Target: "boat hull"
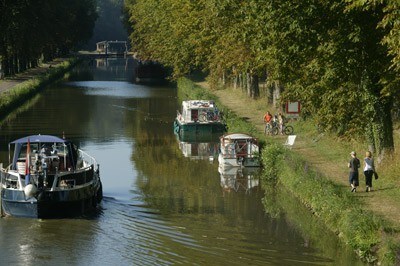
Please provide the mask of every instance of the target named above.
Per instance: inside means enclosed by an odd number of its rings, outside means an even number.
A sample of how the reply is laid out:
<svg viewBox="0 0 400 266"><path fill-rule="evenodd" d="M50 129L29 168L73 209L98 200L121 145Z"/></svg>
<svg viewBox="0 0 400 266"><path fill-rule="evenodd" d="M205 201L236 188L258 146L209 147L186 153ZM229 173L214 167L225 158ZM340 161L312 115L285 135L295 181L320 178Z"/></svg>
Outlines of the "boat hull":
<svg viewBox="0 0 400 266"><path fill-rule="evenodd" d="M204 123L198 122L182 123L176 119L175 118L174 125L174 129L175 133L178 133L183 137L188 134L195 134L193 133L201 134L205 134L222 133L226 132L226 126L224 123L218 122L212 122Z"/></svg>
<svg viewBox="0 0 400 266"><path fill-rule="evenodd" d="M36 197L28 198L25 197L24 191L9 189L3 189L1 194L2 200L2 207L5 214L16 217L39 218L60 218L77 216L82 215L89 211L94 209L101 200L102 196L102 191L101 184L85 186L80 188L55 191L42 191L38 193Z"/></svg>
<svg viewBox="0 0 400 266"><path fill-rule="evenodd" d="M51 135L31 135L10 142L8 147L14 146L13 162L5 169L0 163L0 194L2 214L18 217L45 218L78 216L96 207L102 199L102 185L100 180L99 165L95 159L84 151L79 149L70 141Z"/></svg>
<svg viewBox="0 0 400 266"><path fill-rule="evenodd" d="M227 156L220 153L218 157L218 161L221 166L224 167L260 167L261 165L259 159L255 157L227 157Z"/></svg>

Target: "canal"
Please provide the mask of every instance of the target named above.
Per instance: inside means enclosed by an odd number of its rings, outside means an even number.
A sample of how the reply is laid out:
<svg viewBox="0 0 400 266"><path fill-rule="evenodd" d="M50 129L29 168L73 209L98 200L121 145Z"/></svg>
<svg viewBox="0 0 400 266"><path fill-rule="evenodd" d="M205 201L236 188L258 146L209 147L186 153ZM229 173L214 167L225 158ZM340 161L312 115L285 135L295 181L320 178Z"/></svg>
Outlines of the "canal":
<svg viewBox="0 0 400 266"><path fill-rule="evenodd" d="M34 134L64 135L96 158L99 163L104 195L100 210L94 214L71 219L55 219L43 220L7 217L0 219L0 263L4 265L233 265L362 265L351 250L345 247L296 200L282 188L271 186L266 192L261 189L258 172L239 172L219 173L217 160L213 160L217 151L215 143L178 140L173 131L173 121L180 103L176 86L135 84L136 62L132 59L109 59L87 60L67 75L66 80L47 88L13 113L0 124L0 162L8 163L8 142L24 136Z"/></svg>

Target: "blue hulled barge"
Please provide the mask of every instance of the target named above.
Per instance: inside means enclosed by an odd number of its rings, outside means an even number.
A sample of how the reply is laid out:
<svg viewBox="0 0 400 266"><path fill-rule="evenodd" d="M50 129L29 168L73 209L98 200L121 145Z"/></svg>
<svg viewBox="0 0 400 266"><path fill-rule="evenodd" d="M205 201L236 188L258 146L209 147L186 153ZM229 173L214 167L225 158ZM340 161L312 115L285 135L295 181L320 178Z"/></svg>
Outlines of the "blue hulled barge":
<svg viewBox="0 0 400 266"><path fill-rule="evenodd" d="M32 135L15 140L9 144L9 164L6 168L0 167L1 183L1 208L2 214L19 217L41 218L62 217L68 217L80 215L96 208L102 199L102 185L99 172L99 166L94 158L78 148L69 141L55 136L45 135ZM13 156L11 151L13 147Z"/></svg>

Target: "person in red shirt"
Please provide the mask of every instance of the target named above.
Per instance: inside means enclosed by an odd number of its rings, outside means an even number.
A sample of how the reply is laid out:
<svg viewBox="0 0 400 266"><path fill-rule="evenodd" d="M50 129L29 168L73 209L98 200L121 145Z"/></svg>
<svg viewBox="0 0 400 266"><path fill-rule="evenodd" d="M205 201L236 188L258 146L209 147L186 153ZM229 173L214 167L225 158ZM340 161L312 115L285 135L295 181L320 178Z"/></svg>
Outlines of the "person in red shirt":
<svg viewBox="0 0 400 266"><path fill-rule="evenodd" d="M268 133L268 135L272 126L272 118L273 118L270 112L268 110L264 116L264 121L266 124L265 133L269 132Z"/></svg>

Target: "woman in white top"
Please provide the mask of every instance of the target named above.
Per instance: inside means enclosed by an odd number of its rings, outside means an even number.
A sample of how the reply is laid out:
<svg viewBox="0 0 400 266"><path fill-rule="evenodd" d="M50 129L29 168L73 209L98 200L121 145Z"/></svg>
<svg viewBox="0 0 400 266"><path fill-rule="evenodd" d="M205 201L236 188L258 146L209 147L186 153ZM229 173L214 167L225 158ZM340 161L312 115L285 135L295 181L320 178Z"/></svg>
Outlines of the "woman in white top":
<svg viewBox="0 0 400 266"><path fill-rule="evenodd" d="M375 170L374 165L374 161L372 157L372 153L369 151L366 152L366 156L364 159L364 173L366 180L366 192L368 192L372 190L372 178Z"/></svg>

